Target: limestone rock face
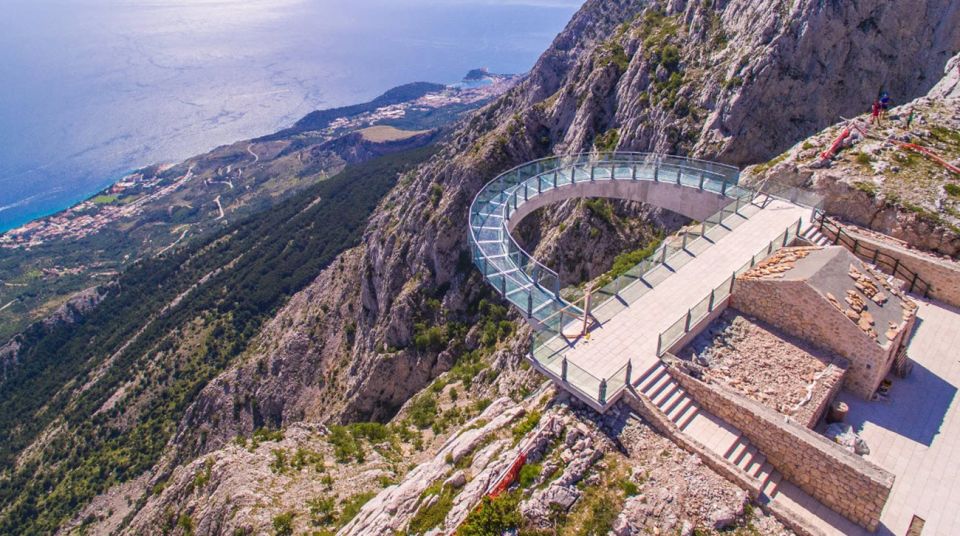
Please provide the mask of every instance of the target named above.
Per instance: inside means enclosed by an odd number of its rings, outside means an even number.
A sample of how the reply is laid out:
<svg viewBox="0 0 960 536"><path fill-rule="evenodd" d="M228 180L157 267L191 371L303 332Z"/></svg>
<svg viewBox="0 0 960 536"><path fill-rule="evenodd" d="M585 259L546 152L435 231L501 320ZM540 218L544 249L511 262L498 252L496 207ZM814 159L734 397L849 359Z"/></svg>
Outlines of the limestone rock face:
<svg viewBox="0 0 960 536"><path fill-rule="evenodd" d="M48 332L59 326L73 324L80 321L87 313L99 305L102 300L117 286L113 283L89 288L73 295L40 323L40 329ZM19 356L23 334L19 334L0 346L0 386L7 379L8 371L18 364Z"/></svg>
<svg viewBox="0 0 960 536"><path fill-rule="evenodd" d="M824 211L847 222L897 238L914 248L956 258L960 253L960 197L950 194L949 186L959 177L931 157L903 145L909 143L931 151L947 163L960 165L960 54L948 62L938 82L927 95L912 100L901 99L902 104L893 108L879 125L875 125L869 116L852 114L853 121L834 125L797 144L769 163L746 169L744 182L755 184L794 186L810 190L822 197ZM851 125L857 126L832 158L824 159L821 154Z"/></svg>
<svg viewBox="0 0 960 536"><path fill-rule="evenodd" d="M278 313L259 337L257 347L205 387L180 424L155 479L168 477L181 465L261 426L287 427L305 421L386 420L470 347L425 348L417 344L417 329L454 323L471 326L478 320L471 306L491 294L470 263L466 237L468 205L485 182L515 165L553 153L603 149L671 152L744 164L765 160L844 115L861 110L881 85L907 99L931 90L948 58L960 45L960 5L950 0L830 2L799 0L786 7L780 0L670 0L662 10L647 0L588 0L524 79L510 92L463 120L432 160L402 177L370 218L361 246L343 255ZM394 527L388 516L411 514L410 502L419 496L417 479L408 479L380 499L383 514L364 508L352 527ZM807 170L796 170L799 180L813 179L839 205L855 194ZM515 367L527 344L528 328L521 327L498 365ZM592 251L609 253L643 235L640 230L629 236L600 235ZM548 238L552 230L541 227L533 233L544 238L542 253L550 256L564 237ZM861 203L849 203L864 219L875 220L876 211ZM580 258L571 260L571 273L592 268ZM544 215L544 224L556 224L559 212ZM474 493L470 481L460 494ZM499 457L482 449L476 456ZM922 241L921 227L911 230ZM879 216L897 222L896 215Z"/></svg>

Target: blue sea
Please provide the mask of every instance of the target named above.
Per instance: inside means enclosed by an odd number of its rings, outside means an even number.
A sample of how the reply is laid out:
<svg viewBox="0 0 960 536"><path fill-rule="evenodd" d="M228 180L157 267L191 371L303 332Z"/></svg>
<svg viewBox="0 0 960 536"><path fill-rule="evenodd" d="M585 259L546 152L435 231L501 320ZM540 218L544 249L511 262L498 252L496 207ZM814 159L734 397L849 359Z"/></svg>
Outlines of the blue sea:
<svg viewBox="0 0 960 536"><path fill-rule="evenodd" d="M525 73L580 6L583 0L4 0L0 22L0 231L63 209L104 188L132 169L156 162L175 162L217 146L279 130L312 110L366 101L394 86L413 81L455 83L470 69L484 66L499 73Z"/></svg>

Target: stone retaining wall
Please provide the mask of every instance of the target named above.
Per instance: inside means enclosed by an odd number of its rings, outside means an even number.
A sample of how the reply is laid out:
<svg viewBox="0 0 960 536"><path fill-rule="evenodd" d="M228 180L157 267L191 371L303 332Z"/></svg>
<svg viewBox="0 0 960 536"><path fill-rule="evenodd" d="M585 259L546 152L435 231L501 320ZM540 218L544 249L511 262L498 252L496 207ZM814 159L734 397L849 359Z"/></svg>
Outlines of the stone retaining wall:
<svg viewBox="0 0 960 536"><path fill-rule="evenodd" d="M730 305L748 315L756 317L787 333L818 347L836 353L850 362L844 385L851 391L865 399L869 399L889 371L897 350L906 336L912 329L915 316L900 325L897 335L882 346L866 335L842 313L836 309L818 292L803 281L737 278Z"/></svg>
<svg viewBox="0 0 960 536"><path fill-rule="evenodd" d="M871 261L872 251L878 250L883 254L898 260L903 267L918 274L920 278L929 283L931 287L929 297L955 307L960 307L960 265L955 261L939 258L927 253L916 251L891 241L858 232L858 228L844 225L844 232L866 246L870 254L860 251L854 252L858 257L867 262ZM834 240L836 233L830 232L830 228L824 227L821 232L830 240Z"/></svg>
<svg viewBox="0 0 960 536"><path fill-rule="evenodd" d="M678 368L679 359L668 354L665 359L669 371L676 381L707 410L740 430L783 476L823 504L870 531L876 530L879 525L881 513L892 488L894 475L832 443L828 439L781 415L775 411L717 384L707 384L690 376Z"/></svg>

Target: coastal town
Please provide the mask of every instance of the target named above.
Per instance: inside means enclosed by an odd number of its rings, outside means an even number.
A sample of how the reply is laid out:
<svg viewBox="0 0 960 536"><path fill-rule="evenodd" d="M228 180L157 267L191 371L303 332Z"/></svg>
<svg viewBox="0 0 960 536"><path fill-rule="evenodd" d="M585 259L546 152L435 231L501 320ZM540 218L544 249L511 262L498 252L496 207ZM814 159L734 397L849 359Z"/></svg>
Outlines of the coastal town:
<svg viewBox="0 0 960 536"><path fill-rule="evenodd" d="M141 169L124 177L113 185L76 205L53 215L30 222L0 235L0 248L9 249L33 248L56 240L75 240L94 235L106 227L136 217L155 202L161 202L195 178L192 165L184 174L170 177L168 172L174 165L165 164ZM485 69L477 69L470 72L462 82L450 85L439 91L428 93L414 100L381 107L369 112L337 118L321 131L309 133L311 137L331 140L337 137L375 125L385 124L406 118L411 114L445 109L474 108L504 93L517 83L519 76L492 74ZM242 177L244 167L264 164L257 152L258 143L254 140L245 148L253 159L233 167L232 172ZM216 186L220 183L234 185L228 181L216 180L204 180L204 186ZM223 218L224 211L218 198L213 203L217 205L216 218Z"/></svg>

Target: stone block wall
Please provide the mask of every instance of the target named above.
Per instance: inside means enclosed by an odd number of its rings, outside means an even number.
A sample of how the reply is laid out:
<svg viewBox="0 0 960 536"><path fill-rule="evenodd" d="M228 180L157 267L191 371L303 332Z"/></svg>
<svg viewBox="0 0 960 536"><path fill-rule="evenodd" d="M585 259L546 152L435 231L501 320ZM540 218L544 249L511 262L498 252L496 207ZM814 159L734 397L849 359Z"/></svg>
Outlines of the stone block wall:
<svg viewBox="0 0 960 536"><path fill-rule="evenodd" d="M666 360L671 374L705 409L741 430L749 440L785 478L828 507L868 530L873 531L878 528L881 514L894 482L894 475L834 444L825 438L794 421L721 385L704 383L690 376L675 366L676 358L668 355Z"/></svg>
<svg viewBox="0 0 960 536"><path fill-rule="evenodd" d="M897 336L882 347L873 339L866 335L841 312L834 307L816 290L803 281L793 281L769 279L750 279L738 278L735 283L730 305L748 315L756 317L819 348L836 353L850 361L844 384L849 390L866 399L870 398L890 369L897 349L906 333L912 328L913 318L906 326L902 326Z"/></svg>
<svg viewBox="0 0 960 536"><path fill-rule="evenodd" d="M792 416L797 422L809 428L814 428L824 414L842 386L847 369L831 362L816 382L812 392L810 401Z"/></svg>
<svg viewBox="0 0 960 536"><path fill-rule="evenodd" d="M874 250L878 250L883 254L898 260L900 265L917 274L931 286L929 297L956 307L960 307L960 263L952 260L937 257L930 254L909 249L890 240L886 240L860 232L854 227L849 227L845 225L843 230L866 247L853 253L859 258L867 262L871 262ZM825 226L821 232L831 240L835 239L835 234Z"/></svg>

